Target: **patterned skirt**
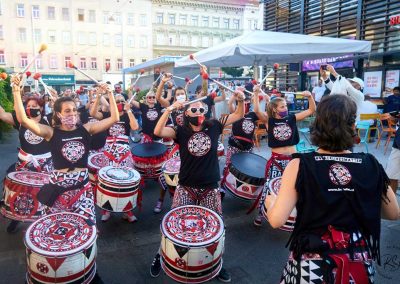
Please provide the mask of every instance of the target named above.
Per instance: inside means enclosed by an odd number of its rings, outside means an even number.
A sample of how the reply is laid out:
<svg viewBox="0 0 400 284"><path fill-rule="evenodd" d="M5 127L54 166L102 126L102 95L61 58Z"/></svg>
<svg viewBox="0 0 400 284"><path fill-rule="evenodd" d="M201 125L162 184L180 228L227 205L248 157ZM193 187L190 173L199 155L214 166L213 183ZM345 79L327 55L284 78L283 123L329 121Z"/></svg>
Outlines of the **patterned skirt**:
<svg viewBox="0 0 400 284"><path fill-rule="evenodd" d="M16 163L15 167L16 171L23 171L44 172L48 173L50 172L54 169L51 154L50 152L44 154L38 155L34 155L27 153L21 149L19 149L18 157L18 161Z"/></svg>

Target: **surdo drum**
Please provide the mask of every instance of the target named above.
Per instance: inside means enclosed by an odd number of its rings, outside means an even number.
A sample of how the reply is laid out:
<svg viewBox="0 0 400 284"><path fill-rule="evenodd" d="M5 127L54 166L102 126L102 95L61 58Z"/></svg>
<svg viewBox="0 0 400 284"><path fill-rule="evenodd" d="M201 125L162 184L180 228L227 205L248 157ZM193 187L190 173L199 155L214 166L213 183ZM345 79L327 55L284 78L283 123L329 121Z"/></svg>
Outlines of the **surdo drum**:
<svg viewBox="0 0 400 284"><path fill-rule="evenodd" d="M10 172L5 178L3 196L3 203L1 210L2 215L13 220L31 222L40 218L44 213L44 207L37 199L37 194L43 185L49 182L49 174L27 171Z"/></svg>
<svg viewBox="0 0 400 284"><path fill-rule="evenodd" d="M161 228L162 237L161 244L161 264L163 269L167 275L176 281L184 283L201 283L210 280L218 274L222 266L222 257L224 249L225 230L223 222L220 216L212 210L202 207L201 206L183 206L174 208L165 215L162 221Z"/></svg>
<svg viewBox="0 0 400 284"><path fill-rule="evenodd" d="M90 155L89 155L88 159L88 163L89 179L93 187L96 185L98 172L100 169L109 165L109 159L101 152L97 152Z"/></svg>
<svg viewBox="0 0 400 284"><path fill-rule="evenodd" d="M276 177L278 178L271 179L268 183L268 189L267 198L272 195L277 196L279 192L281 184L281 177ZM296 208L294 208L285 224L281 227L279 229L290 232L293 231L295 222L296 220L297 212ZM262 209L262 213L264 217L268 220L267 216L267 212L268 208L266 207L264 202L261 207Z"/></svg>
<svg viewBox="0 0 400 284"><path fill-rule="evenodd" d="M102 209L113 212L126 212L135 208L137 204L137 200L139 191L140 175L138 172L131 168L125 167L106 166L99 170L98 176L98 180L96 194L96 204Z"/></svg>
<svg viewBox="0 0 400 284"><path fill-rule="evenodd" d="M75 213L63 212L48 215L36 221L27 229L24 240L26 248L27 268L27 283L31 284L44 283L90 283L96 272L96 264L95 262L97 249L96 245L97 231L96 226L83 216Z"/></svg>
<svg viewBox="0 0 400 284"><path fill-rule="evenodd" d="M179 179L178 177L180 169L181 161L180 162L180 157L174 157L165 162L162 167L163 174L166 182L169 186L177 187Z"/></svg>
<svg viewBox="0 0 400 284"><path fill-rule="evenodd" d="M225 177L225 182L221 185L235 196L242 199L248 200L252 200L256 199L263 187L265 180L265 169L267 161L260 156L252 153L237 153L231 156L231 163Z"/></svg>
<svg viewBox="0 0 400 284"><path fill-rule="evenodd" d="M155 179L162 175L162 164L166 161L168 157L167 152L167 147L163 144L155 142L150 143L146 143L137 145L132 149L133 159L135 163L135 168L140 174L142 178L149 179Z"/></svg>

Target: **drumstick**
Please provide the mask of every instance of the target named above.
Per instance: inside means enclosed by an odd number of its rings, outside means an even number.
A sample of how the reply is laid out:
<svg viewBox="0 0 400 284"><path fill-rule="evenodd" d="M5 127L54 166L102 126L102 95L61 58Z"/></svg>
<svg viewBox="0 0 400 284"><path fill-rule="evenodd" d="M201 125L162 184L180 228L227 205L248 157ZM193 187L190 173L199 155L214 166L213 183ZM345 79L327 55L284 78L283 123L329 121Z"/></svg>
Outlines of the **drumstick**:
<svg viewBox="0 0 400 284"><path fill-rule="evenodd" d="M194 82L200 75L199 73L198 75L197 75L192 79L190 79Z"/></svg>
<svg viewBox="0 0 400 284"><path fill-rule="evenodd" d="M199 66L203 67L203 64L202 64L195 58L193 54L190 54L189 57L190 59L195 61Z"/></svg>
<svg viewBox="0 0 400 284"><path fill-rule="evenodd" d="M173 75L172 77L175 78L186 81L187 78L185 78Z"/></svg>
<svg viewBox="0 0 400 284"><path fill-rule="evenodd" d="M140 73L133 84L135 86L138 81L144 73L145 71L146 70L142 69L141 68Z"/></svg>
<svg viewBox="0 0 400 284"><path fill-rule="evenodd" d="M163 76L164 72L161 72L158 77L153 83L153 85L157 83L162 76Z"/></svg>
<svg viewBox="0 0 400 284"><path fill-rule="evenodd" d="M0 82L2 80L6 80L8 76L7 73L3 72L1 73L0 74Z"/></svg>
<svg viewBox="0 0 400 284"><path fill-rule="evenodd" d="M204 97L197 98L193 100L189 101L183 103L182 106L184 107L193 103L194 103L205 100L208 96L204 96ZM175 108L174 106L170 106L168 107L170 110L174 110Z"/></svg>
<svg viewBox="0 0 400 284"><path fill-rule="evenodd" d="M271 69L262 80L260 83L260 85L264 85L263 84L270 75L279 68L279 64L277 63L275 63Z"/></svg>
<svg viewBox="0 0 400 284"><path fill-rule="evenodd" d="M48 86L46 85L41 77L42 75L39 73L35 73L33 77L33 79L39 81L42 85L45 91L49 96L52 100L53 98L53 97L50 91Z"/></svg>
<svg viewBox="0 0 400 284"><path fill-rule="evenodd" d="M77 70L79 72L91 80L95 82L95 83L100 85L100 82L82 70L77 67L71 62L69 62L68 65L69 68Z"/></svg>
<svg viewBox="0 0 400 284"><path fill-rule="evenodd" d="M232 89L225 85L214 79L210 78L209 77L207 73L203 73L202 78L206 80L207 80L207 79L212 81L221 87L224 88L233 93L236 91Z"/></svg>

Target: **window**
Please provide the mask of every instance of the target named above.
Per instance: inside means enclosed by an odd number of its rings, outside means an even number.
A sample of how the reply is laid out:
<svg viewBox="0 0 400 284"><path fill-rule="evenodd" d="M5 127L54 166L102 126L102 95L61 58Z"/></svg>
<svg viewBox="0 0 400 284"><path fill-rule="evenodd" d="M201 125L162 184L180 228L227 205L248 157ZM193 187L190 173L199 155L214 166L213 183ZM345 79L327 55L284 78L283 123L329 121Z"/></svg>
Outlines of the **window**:
<svg viewBox="0 0 400 284"><path fill-rule="evenodd" d="M170 25L175 25L175 14L169 14L168 17L169 21L168 21Z"/></svg>
<svg viewBox="0 0 400 284"><path fill-rule="evenodd" d="M84 45L87 44L87 36L86 32L78 32L78 44Z"/></svg>
<svg viewBox="0 0 400 284"><path fill-rule="evenodd" d="M157 33L156 36L156 44L159 45L165 45L164 34L162 33Z"/></svg>
<svg viewBox="0 0 400 284"><path fill-rule="evenodd" d="M24 17L25 15L24 4L17 4L17 17Z"/></svg>
<svg viewBox="0 0 400 284"><path fill-rule="evenodd" d="M89 34L89 45L96 45L97 43L97 37L96 33L92 32L90 33Z"/></svg>
<svg viewBox="0 0 400 284"><path fill-rule="evenodd" d="M180 46L188 46L188 36L185 34L181 34L180 37Z"/></svg>
<svg viewBox="0 0 400 284"><path fill-rule="evenodd" d="M51 20L55 20L55 7L53 7L49 6L48 9L48 19Z"/></svg>
<svg viewBox="0 0 400 284"><path fill-rule="evenodd" d="M176 36L174 34L170 34L168 40L168 45L172 46L176 45Z"/></svg>
<svg viewBox="0 0 400 284"><path fill-rule="evenodd" d="M180 25L182 25L186 26L187 24L187 15L180 15Z"/></svg>
<svg viewBox="0 0 400 284"><path fill-rule="evenodd" d="M130 48L134 48L135 47L134 44L135 44L134 41L134 37L133 35L129 35L127 38L128 43L128 47Z"/></svg>
<svg viewBox="0 0 400 284"><path fill-rule="evenodd" d="M115 13L115 23L119 25L123 24L122 23L122 17L121 13Z"/></svg>
<svg viewBox="0 0 400 284"><path fill-rule="evenodd" d="M89 10L89 22L91 23L95 23L96 21L96 11L94 10Z"/></svg>
<svg viewBox="0 0 400 284"><path fill-rule="evenodd" d="M129 67L134 67L135 63L135 59L130 59L129 62Z"/></svg>
<svg viewBox="0 0 400 284"><path fill-rule="evenodd" d="M109 16L110 18L109 13L108 11L104 11L103 14L103 24L108 24L109 22Z"/></svg>
<svg viewBox="0 0 400 284"><path fill-rule="evenodd" d="M37 5L33 5L32 8L32 17L35 19L39 19L40 15L40 13L39 6Z"/></svg>
<svg viewBox="0 0 400 284"><path fill-rule="evenodd" d="M117 61L116 69L118 70L122 70L123 66L122 68L122 59L120 58L118 58Z"/></svg>
<svg viewBox="0 0 400 284"><path fill-rule="evenodd" d="M121 34L116 34L115 37L115 46L117 47L121 47L122 45L122 38Z"/></svg>
<svg viewBox="0 0 400 284"><path fill-rule="evenodd" d="M192 41L192 45L193 47L197 47L198 46L198 42L199 42L198 36L194 35L193 34L191 41Z"/></svg>
<svg viewBox="0 0 400 284"><path fill-rule="evenodd" d="M38 59L37 57L35 63L37 68L39 69L43 69L42 57L38 57Z"/></svg>
<svg viewBox="0 0 400 284"><path fill-rule="evenodd" d="M67 68L68 68L70 63L71 63L71 57L69 56L65 56L64 59L64 67Z"/></svg>
<svg viewBox="0 0 400 284"><path fill-rule="evenodd" d="M26 67L28 63L28 59L27 54L20 54L20 66L21 68Z"/></svg>
<svg viewBox="0 0 400 284"><path fill-rule="evenodd" d="M78 9L78 21L79 21L83 22L84 20L84 9Z"/></svg>
<svg viewBox="0 0 400 284"><path fill-rule="evenodd" d="M141 62L142 60L142 64L143 63L147 61L147 59L146 58L142 58Z"/></svg>
<svg viewBox="0 0 400 284"><path fill-rule="evenodd" d="M106 73L111 67L111 60L109 59L105 59L105 67Z"/></svg>
<svg viewBox="0 0 400 284"><path fill-rule="evenodd" d="M213 18L213 23L212 24L214 28L219 28L220 26L220 18L214 17Z"/></svg>
<svg viewBox="0 0 400 284"><path fill-rule="evenodd" d="M208 27L209 25L209 17L204 17L203 15L202 19L203 27Z"/></svg>
<svg viewBox="0 0 400 284"><path fill-rule="evenodd" d="M209 37L207 36L203 36L202 39L202 47L208 47L209 45Z"/></svg>
<svg viewBox="0 0 400 284"><path fill-rule="evenodd" d="M41 43L42 40L41 31L40 29L34 29L34 42L37 43Z"/></svg>
<svg viewBox="0 0 400 284"><path fill-rule="evenodd" d="M103 45L105 46L109 46L110 44L110 35L108 34L103 34Z"/></svg>
<svg viewBox="0 0 400 284"><path fill-rule="evenodd" d="M220 38L218 37L214 37L213 40L213 45L216 45L220 43Z"/></svg>
<svg viewBox="0 0 400 284"><path fill-rule="evenodd" d="M130 25L134 25L134 14L132 13L128 13L127 18L127 24Z"/></svg>
<svg viewBox="0 0 400 284"><path fill-rule="evenodd" d="M55 54L51 55L50 54L49 67L51 69L57 69L57 55L53 55Z"/></svg>
<svg viewBox="0 0 400 284"><path fill-rule="evenodd" d="M4 50L0 50L0 64L4 65L6 63L5 60L5 55Z"/></svg>
<svg viewBox="0 0 400 284"><path fill-rule="evenodd" d="M252 20L250 20L252 19L248 20L248 29L251 30L252 30L253 25L252 24Z"/></svg>
<svg viewBox="0 0 400 284"><path fill-rule="evenodd" d="M18 41L24 43L22 42L26 42L27 39L26 28L19 28L18 31Z"/></svg>
<svg viewBox="0 0 400 284"><path fill-rule="evenodd" d="M147 18L145 14L141 14L140 17L140 26L146 26L147 24Z"/></svg>
<svg viewBox="0 0 400 284"><path fill-rule="evenodd" d="M86 69L87 67L86 61L86 57L81 57L80 60L80 69Z"/></svg>
<svg viewBox="0 0 400 284"><path fill-rule="evenodd" d="M157 13L156 16L156 23L159 24L163 24L163 13Z"/></svg>
<svg viewBox="0 0 400 284"><path fill-rule="evenodd" d="M147 36L142 35L140 38L140 42L139 45L140 43L140 48L147 48Z"/></svg>
<svg viewBox="0 0 400 284"><path fill-rule="evenodd" d="M48 42L51 43L55 43L56 41L56 32L53 30L49 30L48 33Z"/></svg>
<svg viewBox="0 0 400 284"><path fill-rule="evenodd" d="M97 58L95 57L91 57L91 63L90 68L93 69L97 69Z"/></svg>
<svg viewBox="0 0 400 284"><path fill-rule="evenodd" d="M254 21L253 29L257 30L258 28L258 22L259 21L255 20Z"/></svg>
<svg viewBox="0 0 400 284"><path fill-rule="evenodd" d="M62 8L62 19L65 21L69 21L69 8Z"/></svg>
<svg viewBox="0 0 400 284"><path fill-rule="evenodd" d="M229 19L224 18L224 24L223 28L225 29L229 29L230 21Z"/></svg>
<svg viewBox="0 0 400 284"><path fill-rule="evenodd" d="M192 16L191 21L192 21L192 25L194 26L198 26L198 16Z"/></svg>
<svg viewBox="0 0 400 284"><path fill-rule="evenodd" d="M72 44L71 43L71 33L68 31L63 31L62 34L62 43L66 45Z"/></svg>
<svg viewBox="0 0 400 284"><path fill-rule="evenodd" d="M3 27L4 26L0 25L0 39L3 39L4 38L4 34Z"/></svg>
<svg viewBox="0 0 400 284"><path fill-rule="evenodd" d="M240 22L238 19L234 19L233 22L233 29L238 30L239 30Z"/></svg>

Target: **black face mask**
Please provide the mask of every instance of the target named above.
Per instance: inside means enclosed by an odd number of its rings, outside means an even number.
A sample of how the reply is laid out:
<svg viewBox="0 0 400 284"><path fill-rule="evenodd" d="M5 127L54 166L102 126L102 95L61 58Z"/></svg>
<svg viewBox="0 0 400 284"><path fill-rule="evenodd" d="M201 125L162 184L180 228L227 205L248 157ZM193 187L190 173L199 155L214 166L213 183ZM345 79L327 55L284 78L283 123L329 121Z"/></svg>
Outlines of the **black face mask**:
<svg viewBox="0 0 400 284"><path fill-rule="evenodd" d="M201 125L204 121L205 120L205 116L203 114L202 116L190 117L192 116L187 116L188 119L190 124L197 126Z"/></svg>
<svg viewBox="0 0 400 284"><path fill-rule="evenodd" d="M27 116L33 118L37 117L41 115L41 113L40 109L31 108L27 108L26 111Z"/></svg>

